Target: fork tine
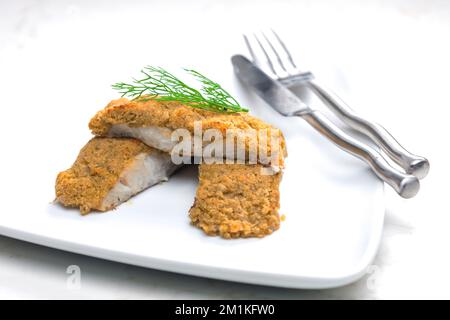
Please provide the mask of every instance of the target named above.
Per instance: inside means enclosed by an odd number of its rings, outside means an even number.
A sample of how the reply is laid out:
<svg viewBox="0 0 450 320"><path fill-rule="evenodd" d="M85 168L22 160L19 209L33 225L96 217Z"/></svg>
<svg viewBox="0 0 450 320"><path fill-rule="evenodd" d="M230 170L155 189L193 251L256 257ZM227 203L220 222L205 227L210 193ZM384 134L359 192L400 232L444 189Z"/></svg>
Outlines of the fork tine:
<svg viewBox="0 0 450 320"><path fill-rule="evenodd" d="M270 57L262 44L256 34L253 34L253 35L261 49L266 58L267 62L268 66L269 64L270 69L275 76L278 76L277 72L276 72L271 59L270 58Z"/></svg>
<svg viewBox="0 0 450 320"><path fill-rule="evenodd" d="M265 40L268 44L272 51L275 55L280 66L285 72L288 72L284 65L282 60L276 49L270 41L264 32L261 32L261 33Z"/></svg>
<svg viewBox="0 0 450 320"><path fill-rule="evenodd" d="M271 31L275 37L278 41L285 52L292 66L296 69L297 69L297 67L293 60L293 59L290 53L285 44L278 35L272 28Z"/></svg>
<svg viewBox="0 0 450 320"><path fill-rule="evenodd" d="M258 59L257 59L251 46L247 36L244 34L243 33L243 37L246 45L248 49L253 61L254 61L256 64Z"/></svg>

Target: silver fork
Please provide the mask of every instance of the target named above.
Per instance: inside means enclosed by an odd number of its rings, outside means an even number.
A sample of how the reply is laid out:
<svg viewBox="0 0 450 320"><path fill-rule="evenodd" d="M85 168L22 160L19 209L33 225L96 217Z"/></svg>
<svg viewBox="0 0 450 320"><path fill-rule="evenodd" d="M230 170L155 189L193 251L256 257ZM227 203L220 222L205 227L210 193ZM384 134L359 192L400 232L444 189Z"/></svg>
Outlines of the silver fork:
<svg viewBox="0 0 450 320"><path fill-rule="evenodd" d="M426 158L412 154L402 147L390 133L383 127L360 116L354 111L341 99L334 93L321 84L316 80L311 72L303 72L298 68L285 44L275 31L271 30L272 42L265 33L261 33L262 37L253 34L255 40L266 61L262 62L257 56L254 51L248 37L244 34L244 39L251 56L255 63L266 70L271 77L288 87L297 84L301 83L309 87L328 107L334 114L350 127L368 137L384 151L389 157L409 174L413 175L420 179L424 178L427 174L429 170L429 163Z"/></svg>

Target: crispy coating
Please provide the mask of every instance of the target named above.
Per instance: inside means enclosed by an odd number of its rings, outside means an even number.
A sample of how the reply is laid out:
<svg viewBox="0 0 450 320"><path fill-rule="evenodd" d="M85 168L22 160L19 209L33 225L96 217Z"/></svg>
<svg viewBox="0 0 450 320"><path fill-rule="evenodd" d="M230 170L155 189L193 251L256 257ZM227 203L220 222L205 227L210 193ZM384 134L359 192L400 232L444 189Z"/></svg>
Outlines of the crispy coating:
<svg viewBox="0 0 450 320"><path fill-rule="evenodd" d="M279 228L280 220L278 212L279 208L279 186L281 179L281 172L271 175L262 174L263 165L219 164L200 164L199 169L199 184L196 194L195 201L189 212L192 224L200 228L208 235L219 235L224 238L253 237L263 237L270 234Z"/></svg>
<svg viewBox="0 0 450 320"><path fill-rule="evenodd" d="M57 177L55 189L57 201L66 206L73 207L79 207L82 214L85 214L94 209L104 211L111 209L102 207L103 199L118 181L121 173L132 163L136 156L142 153L148 154L157 152L161 152L149 147L138 140L126 138L101 138L97 137L90 140L81 150L76 160L70 169L60 172Z"/></svg>
<svg viewBox="0 0 450 320"><path fill-rule="evenodd" d="M90 121L89 127L94 135L101 136L107 136L112 126L116 125L125 124L131 127L147 127L151 126L167 128L172 130L184 128L194 133L194 121L201 121L203 131L210 129L215 129L220 130L224 138L227 130L240 129L253 129L257 130L266 129L269 136L273 130L279 130L272 126L246 113L220 113L204 110L183 105L177 102L161 102L149 99L129 100L125 98L121 98L110 102L105 108L97 113ZM281 136L280 147L280 166L283 166L283 158L287 155L284 138L280 132ZM271 154L270 138L263 147L269 157ZM245 141L246 147L248 153L248 141Z"/></svg>

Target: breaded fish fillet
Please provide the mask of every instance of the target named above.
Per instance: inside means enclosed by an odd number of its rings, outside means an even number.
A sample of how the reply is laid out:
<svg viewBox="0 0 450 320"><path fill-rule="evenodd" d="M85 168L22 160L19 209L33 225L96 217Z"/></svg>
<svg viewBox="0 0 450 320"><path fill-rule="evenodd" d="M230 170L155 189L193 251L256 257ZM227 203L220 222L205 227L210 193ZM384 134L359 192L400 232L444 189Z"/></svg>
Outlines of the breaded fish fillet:
<svg viewBox="0 0 450 320"><path fill-rule="evenodd" d="M56 180L56 200L65 206L74 207L79 207L82 214L88 213L92 210L106 211L111 209L143 190L162 181L166 181L170 175L178 167L172 163L170 155L149 147L138 140L127 138L101 138L97 137L90 140L81 150L75 162L70 169L59 173Z"/></svg>
<svg viewBox="0 0 450 320"><path fill-rule="evenodd" d="M271 233L279 228L280 220L278 212L279 208L279 186L281 179L281 172L271 175L261 175L261 165L221 164L200 164L199 169L199 184L196 194L195 202L189 212L192 224L200 228L208 235L219 235L224 238L253 237L262 237Z"/></svg>
<svg viewBox="0 0 450 320"><path fill-rule="evenodd" d="M140 140L150 146L170 153L177 142L171 140L171 133L177 129L187 129L193 136L194 132L194 123L197 121L201 122L202 132L209 129L218 129L225 138L227 130L242 129L266 130L268 138L273 133L279 135L279 142L274 149L270 138L263 142L258 137L257 146L269 156L279 156L279 162L273 166L283 167L283 159L286 155L285 141L279 130L247 113L221 113L213 112L182 105L177 102L159 102L151 99L143 100L130 100L122 98L110 102L105 109L101 110L91 119L89 126L93 134L98 136L121 137L132 137ZM248 160L248 152L250 147L248 141L244 138L245 144L245 158L240 160ZM271 165L273 163L262 163ZM240 152L236 151L236 156Z"/></svg>

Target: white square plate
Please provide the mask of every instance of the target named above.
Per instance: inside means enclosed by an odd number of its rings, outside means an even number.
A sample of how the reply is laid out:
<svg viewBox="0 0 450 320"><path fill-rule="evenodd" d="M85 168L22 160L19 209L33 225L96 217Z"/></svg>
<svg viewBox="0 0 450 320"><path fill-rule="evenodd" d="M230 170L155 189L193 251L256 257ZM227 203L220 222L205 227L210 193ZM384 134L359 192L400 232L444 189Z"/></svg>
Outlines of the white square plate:
<svg viewBox="0 0 450 320"><path fill-rule="evenodd" d="M289 153L281 187L281 213L287 217L277 232L262 239L225 240L217 237L209 237L189 224L188 211L194 199L197 182L197 166L185 167L167 182L156 186L140 194L111 212L81 216L77 210L64 208L48 202L52 199L42 197L42 192L30 190L23 194L24 198L4 207L0 222L0 234L52 247L121 262L152 268L220 279L296 288L319 288L339 286L355 280L362 276L375 254L380 240L384 213L383 184L373 176L365 165L340 151L313 131L300 119L282 119L278 117L275 122L285 132ZM43 181L53 181L56 172L46 171L49 177ZM54 185L50 184L40 186L51 194ZM268 108L260 104L257 108Z"/></svg>
<svg viewBox="0 0 450 320"><path fill-rule="evenodd" d="M239 33L226 30L203 30L202 37L209 39L189 48L190 41L182 39L175 43L166 40L177 31L169 28L164 34L151 34L151 41L140 41L147 38L148 13L135 7L110 10L102 6L97 16L96 11L55 14L52 19L40 18L35 34L13 39L2 49L0 63L2 74L0 85L9 93L2 97L2 182L0 191L3 197L0 219L0 234L55 248L146 267L212 278L294 288L322 288L344 285L361 277L376 253L382 231L384 212L384 187L364 163L344 153L318 134L301 119L287 119L280 116L252 95L248 95L235 81L229 59L232 53L244 52ZM147 190L112 212L82 216L78 212L53 204L55 175L70 166L80 149L90 137L87 124L91 116L117 95L108 87L115 81L123 81L136 73L144 64L163 65L179 73L179 67L192 67L221 83L257 116L281 128L286 137L289 155L281 187L281 213L287 217L277 232L262 239L225 240L207 236L189 224L188 211L193 202L197 183L195 166L185 167L167 182ZM198 32L199 25L186 24L186 31ZM163 22L163 17L156 14L152 17L155 26ZM25 91L20 87L25 78L29 85ZM126 44L119 42L126 37Z"/></svg>

